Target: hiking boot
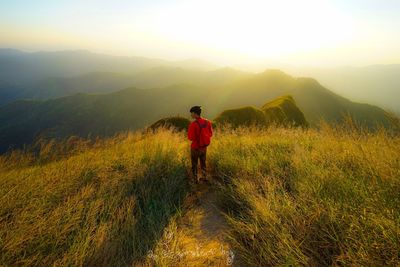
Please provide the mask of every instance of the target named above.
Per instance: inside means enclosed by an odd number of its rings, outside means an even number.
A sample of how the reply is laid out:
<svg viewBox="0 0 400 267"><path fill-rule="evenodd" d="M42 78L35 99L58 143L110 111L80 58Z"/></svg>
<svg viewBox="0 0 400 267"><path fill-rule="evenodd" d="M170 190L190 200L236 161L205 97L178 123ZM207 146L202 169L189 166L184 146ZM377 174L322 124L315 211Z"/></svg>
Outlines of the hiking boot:
<svg viewBox="0 0 400 267"><path fill-rule="evenodd" d="M205 183L209 185L211 184L211 182L208 178L204 178L203 180L204 182Z"/></svg>
<svg viewBox="0 0 400 267"><path fill-rule="evenodd" d="M208 183L210 183L212 179L210 178L212 178L209 174L205 173L202 174L202 179Z"/></svg>
<svg viewBox="0 0 400 267"><path fill-rule="evenodd" d="M200 180L200 177L197 175L192 175L191 177L191 181L195 184L199 184Z"/></svg>

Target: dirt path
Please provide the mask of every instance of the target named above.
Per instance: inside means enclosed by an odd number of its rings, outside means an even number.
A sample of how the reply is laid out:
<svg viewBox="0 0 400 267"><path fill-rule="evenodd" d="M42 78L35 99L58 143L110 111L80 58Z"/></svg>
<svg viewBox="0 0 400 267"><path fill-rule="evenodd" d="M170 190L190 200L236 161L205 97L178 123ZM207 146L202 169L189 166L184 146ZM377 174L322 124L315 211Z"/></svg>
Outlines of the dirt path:
<svg viewBox="0 0 400 267"><path fill-rule="evenodd" d="M178 221L178 228L186 238L182 248L186 256L185 261L189 262L195 266L231 266L234 260L234 254L225 239L224 234L228 227L226 222L216 205L217 201L215 193L210 184L201 184L194 186L192 195L187 199L187 211L183 217Z"/></svg>
<svg viewBox="0 0 400 267"><path fill-rule="evenodd" d="M198 185L193 185L192 191L185 200L182 214L171 221L169 225L166 229L162 238L149 256L146 266L227 266L237 265L235 261L235 256L229 245L226 241L225 232L228 228L226 221L217 207L217 199L212 185L208 184L202 184Z"/></svg>

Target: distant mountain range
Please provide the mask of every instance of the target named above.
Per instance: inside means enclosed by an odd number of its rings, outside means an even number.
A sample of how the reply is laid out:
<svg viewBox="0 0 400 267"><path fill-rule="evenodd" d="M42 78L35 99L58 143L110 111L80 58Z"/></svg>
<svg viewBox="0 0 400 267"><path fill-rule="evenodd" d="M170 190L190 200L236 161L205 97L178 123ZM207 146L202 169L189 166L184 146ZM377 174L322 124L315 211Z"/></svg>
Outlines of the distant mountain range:
<svg viewBox="0 0 400 267"><path fill-rule="evenodd" d="M370 105L355 103L332 92L320 85L316 80L309 78L295 78L277 70L271 70L256 74L250 74L234 71L229 68L212 72L206 72L205 76L195 76L190 79L193 83L176 84L160 88L150 89L129 88L106 94L85 94L81 93L55 99L43 100L21 100L10 103L0 108L0 151L4 151L11 147L20 147L24 144L28 144L40 136L63 138L71 135L88 136L107 136L112 135L119 131L144 127L163 117L178 115L186 116L190 107L194 105L202 105L205 110L204 116L214 119L222 110L254 105L260 107L266 102L283 95L291 95L309 123L314 126L321 118L329 122L341 120L344 114L349 114L363 124L371 127L376 123L386 125L390 124L386 112L378 107ZM142 85L146 84L159 83L163 80L170 84L188 76L185 72L172 78L171 74L157 80L157 75L150 75L146 78L142 78ZM180 73L182 69L176 69L170 73ZM154 69L145 73L157 72L162 69ZM215 77L213 81L210 77Z"/></svg>
<svg viewBox="0 0 400 267"><path fill-rule="evenodd" d="M258 72L264 70L270 66L278 68L291 75L299 77L312 77L316 79L325 87L334 92L354 101L373 104L395 112L400 115L400 107L398 99L400 99L400 64L380 64L357 67L351 66L325 67L293 66L293 65L283 64L279 62L262 62L251 64L244 64L234 65L235 69L250 70L253 72Z"/></svg>
<svg viewBox="0 0 400 267"><path fill-rule="evenodd" d="M0 106L18 99L43 99L54 98L71 95L75 93L105 93L120 90L127 87L148 88L159 88L181 83L187 83L213 86L239 79L252 74L230 68L219 69L217 65L198 59L191 59L179 61L171 61L138 57L121 57L97 54L82 50L70 51L28 53L12 49L0 49ZM295 76L315 78L327 88L336 93L354 101L374 104L396 112L400 115L400 106L397 101L400 97L400 64L394 65L377 65L362 67L317 68L283 66L285 71ZM258 69L266 69L259 66Z"/></svg>
<svg viewBox="0 0 400 267"><path fill-rule="evenodd" d="M43 99L55 98L72 95L78 93L108 93L113 92L130 87L135 87L144 89L165 87L184 83L202 86L220 87L246 77L250 77L252 74L228 68L224 68L211 71L189 70L176 67L157 67L135 74L130 75L126 74L101 72L91 73L79 76L66 78L59 77L57 78L48 78L34 83L28 87L18 86L7 83L0 84L0 106L19 99Z"/></svg>
<svg viewBox="0 0 400 267"><path fill-rule="evenodd" d="M4 81L20 85L39 81L51 77L68 77L77 76L93 72L106 72L132 74L152 68L162 66L179 67L187 69L208 70L216 69L217 67L210 63L196 59L192 59L180 61L170 61L158 59L153 59L141 57L123 57L98 54L83 50L51 52L39 52L29 53L11 49L0 49L0 81Z"/></svg>
<svg viewBox="0 0 400 267"><path fill-rule="evenodd" d="M128 87L147 88L158 88L183 83L188 83L206 86L219 86L250 75L249 73L229 68L223 68L217 69L215 65L196 59L172 62L163 60L134 57L115 57L95 54L85 51L46 52L26 53L16 50L0 49L0 106L21 99L46 99L67 96L77 93L107 93L117 91Z"/></svg>

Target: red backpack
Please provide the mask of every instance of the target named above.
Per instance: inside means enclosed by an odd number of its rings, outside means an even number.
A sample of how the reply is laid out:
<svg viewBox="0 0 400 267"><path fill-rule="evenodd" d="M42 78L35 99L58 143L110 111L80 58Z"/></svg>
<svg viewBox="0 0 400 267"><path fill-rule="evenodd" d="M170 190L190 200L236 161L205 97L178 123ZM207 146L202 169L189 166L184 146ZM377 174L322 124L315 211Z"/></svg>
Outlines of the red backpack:
<svg viewBox="0 0 400 267"><path fill-rule="evenodd" d="M208 146L210 144L211 140L211 136L209 124L211 123L207 120L203 120L205 121L202 123L201 123L197 120L196 119L197 124L198 124L200 129L198 142L199 146L199 147L204 148Z"/></svg>

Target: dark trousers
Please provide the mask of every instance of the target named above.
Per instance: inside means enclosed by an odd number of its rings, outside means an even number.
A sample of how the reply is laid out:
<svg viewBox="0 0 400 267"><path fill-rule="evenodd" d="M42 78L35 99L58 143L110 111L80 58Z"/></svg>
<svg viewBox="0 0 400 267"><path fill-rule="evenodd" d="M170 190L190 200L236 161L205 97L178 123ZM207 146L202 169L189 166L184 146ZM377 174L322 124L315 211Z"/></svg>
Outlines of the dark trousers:
<svg viewBox="0 0 400 267"><path fill-rule="evenodd" d="M201 149L195 149L191 148L191 157L192 169L192 173L195 178L197 178L198 168L198 162L200 159L200 165L203 175L203 177L206 173L206 150Z"/></svg>

